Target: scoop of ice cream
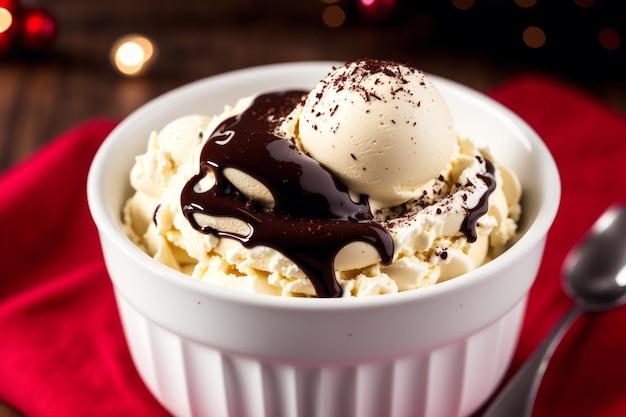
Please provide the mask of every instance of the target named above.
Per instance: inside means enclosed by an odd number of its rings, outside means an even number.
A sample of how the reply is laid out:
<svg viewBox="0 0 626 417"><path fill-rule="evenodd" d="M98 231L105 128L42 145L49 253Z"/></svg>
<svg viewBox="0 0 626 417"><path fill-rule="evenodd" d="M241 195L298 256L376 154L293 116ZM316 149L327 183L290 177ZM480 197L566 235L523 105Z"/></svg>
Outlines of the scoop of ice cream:
<svg viewBox="0 0 626 417"><path fill-rule="evenodd" d="M136 157L136 163L132 168L130 176L131 184L135 189L139 189L151 197L158 197L167 186L176 172L179 166L196 162L191 159L190 150L199 144L202 137L202 133L211 119L207 116L201 115L188 115L169 122L160 132L152 132L146 153Z"/></svg>
<svg viewBox="0 0 626 417"><path fill-rule="evenodd" d="M449 161L456 147L456 138L451 115L446 104L436 88L420 70L393 62L367 59L356 61L337 69L331 73L311 91L304 103L292 119L298 119L298 135L301 147L311 156L335 174L352 192L368 195L372 208L395 206L415 197L421 186L438 175Z"/></svg>

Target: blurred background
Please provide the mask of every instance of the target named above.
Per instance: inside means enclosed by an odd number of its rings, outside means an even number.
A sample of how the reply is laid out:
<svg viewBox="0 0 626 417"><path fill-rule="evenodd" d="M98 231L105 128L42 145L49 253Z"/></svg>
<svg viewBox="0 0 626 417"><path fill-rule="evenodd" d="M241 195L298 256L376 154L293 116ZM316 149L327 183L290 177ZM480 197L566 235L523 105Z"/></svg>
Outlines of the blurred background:
<svg viewBox="0 0 626 417"><path fill-rule="evenodd" d="M618 0L223 0L117 0L95 1L69 0L0 0L0 172L20 161L57 134L89 118L101 116L119 119L157 95L190 81L233 69L278 62L312 60L349 60L365 57L398 60L484 91L525 72L541 72L579 86L621 112L626 112L626 24Z"/></svg>
<svg viewBox="0 0 626 417"><path fill-rule="evenodd" d="M10 168L60 133L93 117L120 119L154 97L185 83L229 70L277 62L315 60L346 61L364 57L390 59L414 65L424 71L446 77L484 92L521 74L540 73L577 86L618 111L626 115L626 23L619 0L175 0L0 0L0 173ZM0 417L18 415L0 401Z"/></svg>

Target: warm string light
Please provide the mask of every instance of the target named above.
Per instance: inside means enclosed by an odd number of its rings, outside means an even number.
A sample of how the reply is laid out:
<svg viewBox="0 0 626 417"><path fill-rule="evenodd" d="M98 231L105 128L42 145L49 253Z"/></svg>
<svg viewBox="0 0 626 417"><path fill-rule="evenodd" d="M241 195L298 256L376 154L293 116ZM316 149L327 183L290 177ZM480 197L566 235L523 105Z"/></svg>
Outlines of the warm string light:
<svg viewBox="0 0 626 417"><path fill-rule="evenodd" d="M540 28L536 26L528 26L523 32L522 37L525 44L529 47L534 49L542 47L546 41L546 36L544 31Z"/></svg>
<svg viewBox="0 0 626 417"><path fill-rule="evenodd" d="M515 0L516 5L523 8L529 8L534 6L537 2L537 0Z"/></svg>
<svg viewBox="0 0 626 417"><path fill-rule="evenodd" d="M12 25L13 21L13 16L11 12L5 8L4 7L0 7L0 34L4 33L9 30L9 29Z"/></svg>
<svg viewBox="0 0 626 417"><path fill-rule="evenodd" d="M325 8L322 14L322 19L324 23L328 26L332 28L337 28L343 25L346 19L346 15L344 11L340 6L336 5L330 5Z"/></svg>
<svg viewBox="0 0 626 417"><path fill-rule="evenodd" d="M131 77L135 77L144 74L154 62L156 51L154 44L150 39L142 35L131 34L122 37L115 42L111 49L111 61L115 69L123 75Z"/></svg>
<svg viewBox="0 0 626 417"><path fill-rule="evenodd" d="M16 21L14 13L15 11L11 4L0 4L0 57L8 51L12 49L14 42L15 44L16 35L18 31L16 27Z"/></svg>
<svg viewBox="0 0 626 417"><path fill-rule="evenodd" d="M615 50L619 48L621 44L621 36L619 32L613 28L606 27L599 31L598 37L598 41L601 46L602 47L607 50Z"/></svg>
<svg viewBox="0 0 626 417"><path fill-rule="evenodd" d="M321 16L323 23L327 26L331 28L337 28L341 26L345 23L346 18L346 14L342 7L337 4L340 0L322 0L322 4L323 3L327 4L324 9Z"/></svg>
<svg viewBox="0 0 626 417"><path fill-rule="evenodd" d="M474 0L452 0L452 5L456 8L460 10L467 10L474 6Z"/></svg>
<svg viewBox="0 0 626 417"><path fill-rule="evenodd" d="M583 8L587 8L591 7L595 4L595 0L574 0L574 3L578 6Z"/></svg>

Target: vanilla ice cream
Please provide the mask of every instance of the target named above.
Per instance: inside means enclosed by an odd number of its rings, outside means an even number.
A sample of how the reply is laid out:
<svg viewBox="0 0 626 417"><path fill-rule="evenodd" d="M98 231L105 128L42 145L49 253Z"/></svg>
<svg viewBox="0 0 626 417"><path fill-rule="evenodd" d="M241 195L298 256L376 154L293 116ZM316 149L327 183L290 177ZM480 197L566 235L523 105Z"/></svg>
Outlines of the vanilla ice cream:
<svg viewBox="0 0 626 417"><path fill-rule="evenodd" d="M441 282L475 269L505 249L516 230L520 212L521 187L514 173L500 163L485 149L479 149L472 141L457 134L444 100L422 71L388 61L360 60L335 69L311 91L280 91L245 97L218 116L192 115L178 119L151 135L147 152L139 156L130 176L135 192L124 208L125 233L150 256L199 280L244 291L287 296L361 296L411 290Z"/></svg>
<svg viewBox="0 0 626 417"><path fill-rule="evenodd" d="M450 112L438 91L424 74L414 68L390 62L381 65L381 61L361 60L349 64L334 71L314 88L292 118L299 123L297 136L304 151L335 174L352 192L368 195L371 208L395 206L415 197L421 186L437 176L451 158L456 146L456 138Z"/></svg>

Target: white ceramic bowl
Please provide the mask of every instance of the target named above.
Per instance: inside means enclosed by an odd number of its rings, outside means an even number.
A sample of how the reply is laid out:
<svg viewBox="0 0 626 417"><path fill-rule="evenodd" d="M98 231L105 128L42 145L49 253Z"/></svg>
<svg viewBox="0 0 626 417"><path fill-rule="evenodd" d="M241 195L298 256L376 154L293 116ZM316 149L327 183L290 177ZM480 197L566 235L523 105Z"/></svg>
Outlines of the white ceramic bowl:
<svg viewBox="0 0 626 417"><path fill-rule="evenodd" d="M144 152L149 134L173 119L191 113L216 114L242 96L285 88L312 88L337 62L308 62L264 66L232 72L191 83L151 101L128 117L111 133L95 157L88 179L88 197L92 215L98 228L105 259L113 284L127 340L135 365L149 389L164 406L177 416L282 417L335 417L468 416L491 395L509 365L519 335L528 291L538 271L547 232L557 212L561 188L555 163L542 141L523 121L501 105L474 90L435 76L430 76L449 104L458 131L490 149L517 173L523 185L523 216L519 239L506 253L471 273L431 287L398 294L355 299L293 299L242 293L203 283L161 265L133 245L120 230L120 211L131 190L128 177L136 155Z"/></svg>

